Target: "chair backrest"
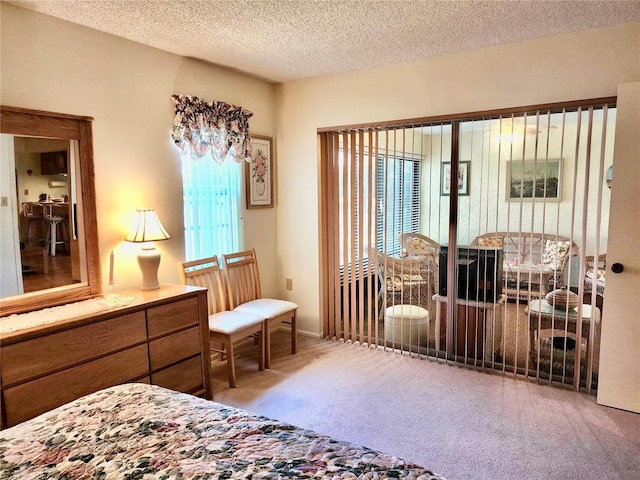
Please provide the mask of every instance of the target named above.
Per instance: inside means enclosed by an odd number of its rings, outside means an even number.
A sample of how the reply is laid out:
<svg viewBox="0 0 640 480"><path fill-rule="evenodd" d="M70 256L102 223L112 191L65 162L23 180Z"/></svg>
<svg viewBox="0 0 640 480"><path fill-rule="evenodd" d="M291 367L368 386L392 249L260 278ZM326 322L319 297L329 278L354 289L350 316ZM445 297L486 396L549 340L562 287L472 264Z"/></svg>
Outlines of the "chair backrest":
<svg viewBox="0 0 640 480"><path fill-rule="evenodd" d="M440 246L438 242L422 234L416 233L404 233L399 236L399 240L402 247L406 249L409 254L415 255L419 255L424 253L437 252Z"/></svg>
<svg viewBox="0 0 640 480"><path fill-rule="evenodd" d="M400 243L410 256L427 257L437 264L439 254L440 244L434 240L424 235L417 233L404 233L399 236Z"/></svg>
<svg viewBox="0 0 640 480"><path fill-rule="evenodd" d="M228 303L231 309L236 307L241 304L261 298L260 280L256 255L254 249L222 255L226 285Z"/></svg>
<svg viewBox="0 0 640 480"><path fill-rule="evenodd" d="M186 262L181 262L181 271L183 284L202 287L208 289L208 312L210 315L227 309L223 275L220 269L217 256L205 258Z"/></svg>
<svg viewBox="0 0 640 480"><path fill-rule="evenodd" d="M29 202L22 202L21 205L22 211L22 215L26 217L30 217L33 215L31 209Z"/></svg>
<svg viewBox="0 0 640 480"><path fill-rule="evenodd" d="M370 254L374 261L383 292L392 292L401 291L409 285L415 286L417 278L419 277L428 282L431 278L429 274L434 272L421 259L394 258L374 249L370 249Z"/></svg>
<svg viewBox="0 0 640 480"><path fill-rule="evenodd" d="M63 220L68 214L68 204L63 205L59 205L55 203L52 203L42 207L44 208L44 218L48 220Z"/></svg>
<svg viewBox="0 0 640 480"><path fill-rule="evenodd" d="M32 202L22 202L22 212L25 217L32 218L43 218L44 214L44 208L41 204Z"/></svg>

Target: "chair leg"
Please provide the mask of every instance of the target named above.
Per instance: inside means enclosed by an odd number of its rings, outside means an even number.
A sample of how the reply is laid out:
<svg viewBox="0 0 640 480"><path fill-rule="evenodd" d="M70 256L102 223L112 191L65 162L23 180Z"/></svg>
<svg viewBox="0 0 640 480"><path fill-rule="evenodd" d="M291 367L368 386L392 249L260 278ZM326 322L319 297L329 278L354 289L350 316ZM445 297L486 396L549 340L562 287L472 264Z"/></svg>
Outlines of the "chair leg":
<svg viewBox="0 0 640 480"><path fill-rule="evenodd" d="M258 361L259 371L263 371L265 369L265 365L264 344L265 346L264 330L261 330L258 334L257 338L258 340Z"/></svg>
<svg viewBox="0 0 640 480"><path fill-rule="evenodd" d="M236 380L235 359L233 342L230 340L226 346L227 362L228 376L230 388L236 388Z"/></svg>
<svg viewBox="0 0 640 480"><path fill-rule="evenodd" d="M70 252L70 237L69 232L68 225L66 220L64 220L59 224L61 228L61 239L66 253Z"/></svg>
<svg viewBox="0 0 640 480"><path fill-rule="evenodd" d="M297 312L294 312L293 316L291 320L291 353L296 355L297 351L297 324L296 320Z"/></svg>
<svg viewBox="0 0 640 480"><path fill-rule="evenodd" d="M270 337L271 339L270 330L270 324L268 319L264 321L264 333L263 331L264 339L264 343L265 349L264 353L265 361L265 368L270 370L271 364L271 354Z"/></svg>
<svg viewBox="0 0 640 480"><path fill-rule="evenodd" d="M51 256L55 256L56 255L57 233L57 227L58 221L52 220L50 220L49 246L50 248Z"/></svg>

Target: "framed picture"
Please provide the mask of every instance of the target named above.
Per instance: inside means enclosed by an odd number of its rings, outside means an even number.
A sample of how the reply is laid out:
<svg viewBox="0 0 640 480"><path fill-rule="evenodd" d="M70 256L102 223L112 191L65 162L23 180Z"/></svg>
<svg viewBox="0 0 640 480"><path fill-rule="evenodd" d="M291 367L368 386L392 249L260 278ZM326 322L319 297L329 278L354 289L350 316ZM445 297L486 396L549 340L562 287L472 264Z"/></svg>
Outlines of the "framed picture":
<svg viewBox="0 0 640 480"><path fill-rule="evenodd" d="M469 196L469 183L470 161L459 161L458 184L458 196ZM441 195L445 196L450 195L451 162L443 162L441 170Z"/></svg>
<svg viewBox="0 0 640 480"><path fill-rule="evenodd" d="M513 160L507 163L507 201L542 199L559 201L561 198L562 162L559 158L553 160L523 161Z"/></svg>
<svg viewBox="0 0 640 480"><path fill-rule="evenodd" d="M250 161L245 164L245 185L246 205L248 209L257 208L268 208L273 207L273 141L272 137L256 135L251 135L252 152Z"/></svg>

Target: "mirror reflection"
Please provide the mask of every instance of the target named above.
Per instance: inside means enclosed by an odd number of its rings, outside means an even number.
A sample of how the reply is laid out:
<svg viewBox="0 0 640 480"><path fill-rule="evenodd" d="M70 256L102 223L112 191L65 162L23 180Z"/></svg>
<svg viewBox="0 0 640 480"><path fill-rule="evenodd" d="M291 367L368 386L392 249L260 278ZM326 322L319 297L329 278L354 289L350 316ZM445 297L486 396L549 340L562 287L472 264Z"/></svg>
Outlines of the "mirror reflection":
<svg viewBox="0 0 640 480"><path fill-rule="evenodd" d="M0 110L0 257L2 268L0 279L0 316L5 317L34 310L80 301L98 296L102 293L96 216L93 153L92 118L2 105Z"/></svg>
<svg viewBox="0 0 640 480"><path fill-rule="evenodd" d="M10 277L16 280L10 285L4 284L2 296L22 294L86 281L86 265L81 264L80 250L84 250L83 237L78 230L79 223L75 207L80 200L80 190L76 186L78 142L74 140L13 136L13 145L16 192L16 210L19 247L20 254L15 263L18 274Z"/></svg>

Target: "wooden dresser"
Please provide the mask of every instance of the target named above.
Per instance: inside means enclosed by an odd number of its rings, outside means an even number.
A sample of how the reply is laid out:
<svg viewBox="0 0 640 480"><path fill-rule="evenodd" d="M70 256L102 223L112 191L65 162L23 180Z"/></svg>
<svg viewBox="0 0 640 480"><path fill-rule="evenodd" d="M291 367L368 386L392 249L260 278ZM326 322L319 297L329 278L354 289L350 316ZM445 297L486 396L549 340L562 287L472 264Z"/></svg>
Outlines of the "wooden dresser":
<svg viewBox="0 0 640 480"><path fill-rule="evenodd" d="M103 388L127 382L150 383L212 399L211 391L207 299L207 289L177 285L162 285L160 289L145 291L137 289L117 294L131 301L125 306L109 306L105 299L95 299L54 308L45 313L35 313L45 319L45 323L15 330L20 323L22 315L2 319L3 327L0 331L0 420L2 429L14 425L70 401ZM46 319L62 312L67 318L51 321ZM85 313L90 306L92 313Z"/></svg>

